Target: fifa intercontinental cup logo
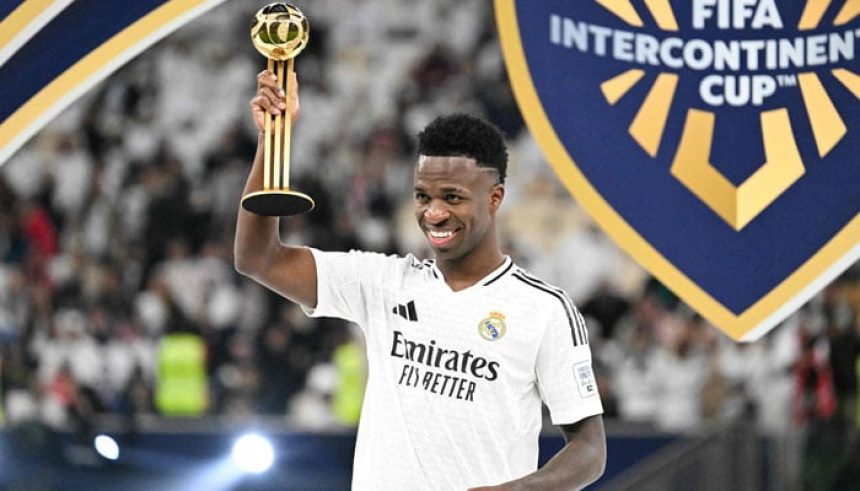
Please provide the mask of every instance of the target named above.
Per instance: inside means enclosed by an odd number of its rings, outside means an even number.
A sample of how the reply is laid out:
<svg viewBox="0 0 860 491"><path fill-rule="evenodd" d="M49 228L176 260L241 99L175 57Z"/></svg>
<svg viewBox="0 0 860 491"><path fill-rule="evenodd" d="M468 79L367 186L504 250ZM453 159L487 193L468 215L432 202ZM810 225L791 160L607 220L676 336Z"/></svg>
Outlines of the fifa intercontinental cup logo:
<svg viewBox="0 0 860 491"><path fill-rule="evenodd" d="M682 77L698 78L698 100L709 109L687 108L680 139L671 160L670 173L733 228L739 232L792 186L807 172L794 131L806 131L807 124L793 126L790 116L792 92L799 89L819 159L824 159L849 132L830 93L839 84L860 99L860 76L849 68L856 64L855 51L860 32L854 21L860 13L860 1L846 0L840 5L829 0L812 0L782 3L783 13L775 0L696 0L672 3L668 0L645 0L644 6L662 34L656 36L642 30L649 17L641 16L630 0L595 0L598 4L628 27L613 28L553 14L549 20L549 36L551 44L629 64L655 68L659 72L629 125L629 134L648 156L656 159ZM757 113L761 132L764 162L740 184L734 184L711 162L716 118L743 116L752 111ZM629 68L604 81L599 88L612 107L645 77L647 68ZM842 107L842 112L858 109Z"/></svg>

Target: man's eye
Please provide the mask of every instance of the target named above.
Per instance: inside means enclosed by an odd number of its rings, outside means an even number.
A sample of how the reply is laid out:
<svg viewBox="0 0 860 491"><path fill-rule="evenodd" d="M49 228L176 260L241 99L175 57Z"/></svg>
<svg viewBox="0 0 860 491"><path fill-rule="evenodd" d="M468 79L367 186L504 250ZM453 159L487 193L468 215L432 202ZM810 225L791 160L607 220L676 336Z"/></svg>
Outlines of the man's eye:
<svg viewBox="0 0 860 491"><path fill-rule="evenodd" d="M455 203L460 202L463 200L462 196L457 195L453 194L449 194L447 195L446 196L446 201Z"/></svg>
<svg viewBox="0 0 860 491"><path fill-rule="evenodd" d="M415 193L415 200L423 202L427 201L430 198L424 193Z"/></svg>

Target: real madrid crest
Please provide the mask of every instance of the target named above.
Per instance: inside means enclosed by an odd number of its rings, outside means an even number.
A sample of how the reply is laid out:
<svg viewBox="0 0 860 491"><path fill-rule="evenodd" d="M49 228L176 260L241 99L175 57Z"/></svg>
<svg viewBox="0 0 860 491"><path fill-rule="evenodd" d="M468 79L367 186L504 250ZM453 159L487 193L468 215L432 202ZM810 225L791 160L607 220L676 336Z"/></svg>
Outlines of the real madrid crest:
<svg viewBox="0 0 860 491"><path fill-rule="evenodd" d="M499 312L492 311L487 318L483 319L479 322L478 329L479 334L485 339L489 341L494 341L503 337L506 332L505 315Z"/></svg>

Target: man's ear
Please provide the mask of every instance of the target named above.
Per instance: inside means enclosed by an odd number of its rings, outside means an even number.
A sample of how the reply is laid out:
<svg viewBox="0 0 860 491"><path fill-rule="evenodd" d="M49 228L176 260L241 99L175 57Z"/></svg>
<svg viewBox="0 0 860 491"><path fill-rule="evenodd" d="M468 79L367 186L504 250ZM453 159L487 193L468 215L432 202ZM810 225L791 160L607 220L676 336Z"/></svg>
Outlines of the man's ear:
<svg viewBox="0 0 860 491"><path fill-rule="evenodd" d="M505 188L503 184L498 183L493 186L490 195L490 206L491 212L495 213L500 207L503 201L505 193Z"/></svg>

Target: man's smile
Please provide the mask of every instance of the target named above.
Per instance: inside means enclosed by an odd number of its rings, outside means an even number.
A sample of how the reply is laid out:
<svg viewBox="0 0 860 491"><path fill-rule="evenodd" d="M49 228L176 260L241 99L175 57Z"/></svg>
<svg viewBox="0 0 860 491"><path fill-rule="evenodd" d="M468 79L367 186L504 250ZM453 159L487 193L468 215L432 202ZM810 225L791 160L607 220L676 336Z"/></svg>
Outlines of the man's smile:
<svg viewBox="0 0 860 491"><path fill-rule="evenodd" d="M426 234L431 245L435 247L443 247L452 241L460 230L459 227L455 229L427 229Z"/></svg>

